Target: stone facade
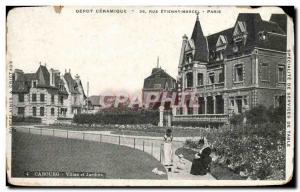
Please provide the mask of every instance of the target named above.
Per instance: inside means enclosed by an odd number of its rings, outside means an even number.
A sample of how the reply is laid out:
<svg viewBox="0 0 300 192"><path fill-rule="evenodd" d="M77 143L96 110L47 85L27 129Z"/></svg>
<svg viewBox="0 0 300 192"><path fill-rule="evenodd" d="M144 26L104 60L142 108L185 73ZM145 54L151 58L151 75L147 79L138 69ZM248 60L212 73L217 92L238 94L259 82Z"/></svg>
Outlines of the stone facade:
<svg viewBox="0 0 300 192"><path fill-rule="evenodd" d="M73 118L74 114L80 113L86 111L86 98L80 79L77 74L73 80L70 71L61 76L59 71L52 69L49 72L46 66L40 65L36 73L24 73L22 70L16 69L13 75L13 88L12 92L13 102L13 115L18 116L29 117L29 116L41 118L42 122L47 124L55 122L60 119L69 119Z"/></svg>
<svg viewBox="0 0 300 192"><path fill-rule="evenodd" d="M271 21L266 21L262 20L259 14L239 14L239 15L233 27L217 33L204 37L198 16L195 25L192 36L190 39L184 34L179 65L179 79L178 84L179 104L173 108L173 121L195 121L218 122L228 123L229 115L242 113L258 105L265 105L266 107L277 106L285 102L285 84L286 62L286 24L282 23L286 15L276 15L276 17L271 16ZM195 94L194 100L190 102L189 95ZM280 18L280 22L276 23L276 19ZM192 102L198 105L189 105Z"/></svg>

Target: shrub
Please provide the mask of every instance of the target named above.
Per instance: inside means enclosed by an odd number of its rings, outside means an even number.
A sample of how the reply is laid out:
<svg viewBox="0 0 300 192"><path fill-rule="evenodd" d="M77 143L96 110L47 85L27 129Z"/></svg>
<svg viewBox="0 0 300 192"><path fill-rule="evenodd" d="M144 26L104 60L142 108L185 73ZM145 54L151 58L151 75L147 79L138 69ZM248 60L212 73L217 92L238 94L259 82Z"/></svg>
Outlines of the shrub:
<svg viewBox="0 0 300 192"><path fill-rule="evenodd" d="M250 110L246 112L246 116L247 120L248 121L252 124L260 124L269 121L270 113L265 106L260 105L256 107L255 107Z"/></svg>
<svg viewBox="0 0 300 192"><path fill-rule="evenodd" d="M159 115L158 111L116 111L114 112L102 112L94 114L78 114L74 116L73 121L74 123L81 124L89 124L87 125L96 124L132 124L130 125L137 124L148 124L157 125L159 120Z"/></svg>
<svg viewBox="0 0 300 192"><path fill-rule="evenodd" d="M25 123L23 122L28 123L41 123L41 118L37 117L30 116L26 117L22 116L12 116L12 122L15 123L21 123L21 122Z"/></svg>
<svg viewBox="0 0 300 192"><path fill-rule="evenodd" d="M185 144L184 143L185 147L192 148L197 148L198 144L197 142L190 139L186 139Z"/></svg>
<svg viewBox="0 0 300 192"><path fill-rule="evenodd" d="M244 116L241 114L233 114L231 118L230 119L230 123L235 126L242 123Z"/></svg>

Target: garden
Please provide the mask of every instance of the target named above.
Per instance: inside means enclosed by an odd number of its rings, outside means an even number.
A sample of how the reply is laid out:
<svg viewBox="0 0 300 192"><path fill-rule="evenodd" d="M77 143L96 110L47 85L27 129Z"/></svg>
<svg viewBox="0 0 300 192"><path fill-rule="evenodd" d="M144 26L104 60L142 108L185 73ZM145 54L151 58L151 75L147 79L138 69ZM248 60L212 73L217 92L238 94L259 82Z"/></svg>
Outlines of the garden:
<svg viewBox="0 0 300 192"><path fill-rule="evenodd" d="M283 110L277 109L267 109L262 106L258 106L247 112L245 114L233 116L231 119L232 126L225 127L218 130L206 129L202 131L201 135L207 139L207 141L212 148L214 159L211 168L211 174L218 179L241 179L264 180L280 180L285 179L285 159L286 155L285 146L285 119ZM185 147L178 149L176 153L185 155L186 158L192 161L193 157L197 150L198 145L198 141L186 140ZM248 123L243 125L242 121L246 116Z"/></svg>

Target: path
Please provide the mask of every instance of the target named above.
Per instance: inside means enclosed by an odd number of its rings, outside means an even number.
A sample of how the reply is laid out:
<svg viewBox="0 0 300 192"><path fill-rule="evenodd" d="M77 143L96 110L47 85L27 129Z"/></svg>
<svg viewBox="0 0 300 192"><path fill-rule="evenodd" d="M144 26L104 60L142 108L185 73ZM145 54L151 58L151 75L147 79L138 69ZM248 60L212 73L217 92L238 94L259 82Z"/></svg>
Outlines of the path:
<svg viewBox="0 0 300 192"><path fill-rule="evenodd" d="M124 135L120 135L112 134L111 131L74 131L58 129L38 128L33 125L25 125L21 126L13 126L18 131L25 132L33 134L47 135L71 139L76 139L92 141L108 143L126 146L131 148L138 149L150 154L159 161L163 160L162 159L162 153L161 148L164 141L159 137L137 136ZM192 180L207 180L216 179L209 174L204 176L194 176L189 173L192 163L186 159L184 166L180 170L173 168L173 172L168 172L168 179ZM192 137L175 137L172 145L174 153L180 147L182 147L183 143L186 139ZM174 168L178 163L178 156L174 155ZM195 136L193 139L197 139Z"/></svg>

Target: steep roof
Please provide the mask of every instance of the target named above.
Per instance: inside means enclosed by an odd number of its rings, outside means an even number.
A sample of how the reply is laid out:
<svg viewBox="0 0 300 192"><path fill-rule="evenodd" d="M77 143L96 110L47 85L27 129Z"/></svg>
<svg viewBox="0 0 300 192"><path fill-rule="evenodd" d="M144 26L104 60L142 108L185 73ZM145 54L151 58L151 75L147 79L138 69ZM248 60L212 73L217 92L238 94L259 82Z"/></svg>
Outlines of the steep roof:
<svg viewBox="0 0 300 192"><path fill-rule="evenodd" d="M64 77L67 83L67 85L69 89L70 92L74 94L79 94L79 91L77 89L78 86L75 80L72 78L71 73L68 72L64 74Z"/></svg>
<svg viewBox="0 0 300 192"><path fill-rule="evenodd" d="M160 68L155 68L152 70L152 74L149 77L145 78L144 83L143 89L165 89L168 84L169 87L167 88L171 88L171 86L175 84L176 80L162 69Z"/></svg>
<svg viewBox="0 0 300 192"><path fill-rule="evenodd" d="M208 58L208 51L207 40L203 33L200 22L198 16L197 17L193 31L191 38L192 39L194 44L195 50L194 60L199 61L207 62Z"/></svg>
<svg viewBox="0 0 300 192"><path fill-rule="evenodd" d="M16 80L15 79L15 73L13 76L13 80L14 78L12 85L12 93L28 93L31 86L31 81L37 79L37 77L35 73L18 73L18 76Z"/></svg>
<svg viewBox="0 0 300 192"><path fill-rule="evenodd" d="M55 77L55 85L53 86L50 85L50 74L46 66L40 65L36 73L28 73L18 72L17 77L17 79L15 79L15 74L13 75L13 79L12 92L15 93L28 93L32 85L31 85L33 80L37 80L38 84L37 83L37 87L51 89L57 89L60 94L68 94L64 86L63 85L60 89L59 84L64 85L63 81L58 74ZM21 71L17 69L16 69L16 71Z"/></svg>
<svg viewBox="0 0 300 192"><path fill-rule="evenodd" d="M243 22L245 25L247 34L245 45L241 47L241 51L250 50L256 47L281 51L286 51L286 34L278 24L274 22L266 21L262 20L259 14L253 13L240 13L235 23L234 27L212 34L207 37L210 54L213 54L216 50L216 46L218 39L221 35L225 36L227 40L227 45L224 51L224 55L229 55L233 54L233 49L234 45L233 36L234 30L238 23L239 22ZM263 32L266 34L266 40L260 40L258 34L258 33Z"/></svg>
<svg viewBox="0 0 300 192"><path fill-rule="evenodd" d="M272 14L270 20L270 22L273 22L278 24L281 29L285 32L286 35L287 31L287 15L285 14Z"/></svg>
<svg viewBox="0 0 300 192"><path fill-rule="evenodd" d="M36 73L36 75L38 79L38 86L41 87L50 87L50 75L46 67L47 66L40 65Z"/></svg>

